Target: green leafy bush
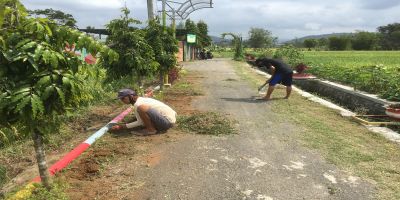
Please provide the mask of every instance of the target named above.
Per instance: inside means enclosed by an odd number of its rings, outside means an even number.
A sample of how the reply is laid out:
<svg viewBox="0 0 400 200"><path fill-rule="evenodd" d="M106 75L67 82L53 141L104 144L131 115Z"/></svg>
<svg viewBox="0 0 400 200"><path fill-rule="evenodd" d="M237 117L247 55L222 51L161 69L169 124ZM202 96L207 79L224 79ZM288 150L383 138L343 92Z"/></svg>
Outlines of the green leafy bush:
<svg viewBox="0 0 400 200"><path fill-rule="evenodd" d="M281 59L289 64L289 65L294 66L295 66L303 62L304 57L303 53L292 45L285 45L277 50L274 55L274 58Z"/></svg>

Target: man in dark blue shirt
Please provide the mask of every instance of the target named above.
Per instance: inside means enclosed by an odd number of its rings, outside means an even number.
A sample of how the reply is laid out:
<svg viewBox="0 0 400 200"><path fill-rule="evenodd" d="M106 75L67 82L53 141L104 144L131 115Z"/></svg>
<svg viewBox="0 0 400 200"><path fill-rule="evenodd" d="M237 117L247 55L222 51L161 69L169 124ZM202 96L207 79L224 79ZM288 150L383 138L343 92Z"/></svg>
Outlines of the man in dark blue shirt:
<svg viewBox="0 0 400 200"><path fill-rule="evenodd" d="M261 99L264 100L269 100L271 99L271 95L275 88L276 84L280 83L286 86L286 94L285 99L288 99L291 93L292 89L291 84L292 86L292 79L293 71L288 65L283 62L279 60L275 59L261 58L263 59L257 59L256 61L256 65L260 67L265 67L270 70L272 77L265 82L270 84L269 85L266 95Z"/></svg>

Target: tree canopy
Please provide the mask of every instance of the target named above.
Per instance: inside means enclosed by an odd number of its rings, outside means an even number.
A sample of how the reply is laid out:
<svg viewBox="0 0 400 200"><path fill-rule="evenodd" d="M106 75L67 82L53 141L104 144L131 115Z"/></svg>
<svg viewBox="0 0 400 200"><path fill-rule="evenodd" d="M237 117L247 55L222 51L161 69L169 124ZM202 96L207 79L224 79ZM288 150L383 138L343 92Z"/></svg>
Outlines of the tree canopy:
<svg viewBox="0 0 400 200"><path fill-rule="evenodd" d="M20 123L24 127L20 131L26 134L32 134L41 179L46 187L50 188L48 172L43 149L42 138L43 134L57 133L61 122L58 118L67 113L71 108L79 106L87 97L84 81L86 76L91 76L87 72L88 67L72 50L64 48L69 44L75 44L75 48L80 49L85 48L94 55L106 56L110 62L117 60L117 55L107 47L75 29L65 26L60 26L46 18L29 18L23 5L16 0L6 0L1 3L5 8L0 15L0 125L5 127Z"/></svg>
<svg viewBox="0 0 400 200"><path fill-rule="evenodd" d="M211 45L211 39L209 35L208 34L208 26L204 21L200 20L197 24L198 33L199 39L199 43L202 48L207 47Z"/></svg>
<svg viewBox="0 0 400 200"><path fill-rule="evenodd" d="M155 60L155 55L152 48L145 39L146 32L134 26L141 22L129 16L130 12L128 8L125 7L121 9L122 14L120 18L112 20L105 26L110 34L107 38L106 43L112 49L119 54L119 60L116 62L104 62L104 66L107 70L108 81L110 81L124 77L129 76L137 78L140 78L144 76L151 76L158 70L159 65Z"/></svg>
<svg viewBox="0 0 400 200"><path fill-rule="evenodd" d="M389 24L385 26L382 26L378 27L378 30L381 35L380 41L381 43L381 47L386 50L400 50L400 23L392 23L394 24Z"/></svg>
<svg viewBox="0 0 400 200"><path fill-rule="evenodd" d="M268 48L274 46L277 41L277 38L272 36L272 33L269 31L265 29L259 28L251 28L248 34L249 36L248 43L250 47L255 48Z"/></svg>
<svg viewBox="0 0 400 200"><path fill-rule="evenodd" d="M63 25L68 26L73 28L77 28L76 23L77 22L71 14L68 14L63 12L59 10L55 10L51 8L47 9L43 9L31 10L28 11L31 16L33 15L39 17L45 17L56 22L59 25Z"/></svg>

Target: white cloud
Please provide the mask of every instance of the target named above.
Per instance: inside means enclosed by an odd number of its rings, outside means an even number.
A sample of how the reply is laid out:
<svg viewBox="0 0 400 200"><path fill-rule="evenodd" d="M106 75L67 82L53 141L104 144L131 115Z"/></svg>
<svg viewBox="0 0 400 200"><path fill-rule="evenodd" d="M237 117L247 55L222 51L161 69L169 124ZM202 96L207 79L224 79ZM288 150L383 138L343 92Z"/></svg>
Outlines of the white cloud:
<svg viewBox="0 0 400 200"><path fill-rule="evenodd" d="M30 7L49 7L54 8L52 7L66 8L68 9L73 8L77 10L83 10L102 9L117 9L123 6L124 5L124 1L120 0L70 0L66 1L66 0L61 1L53 0L25 0L21 1L29 8Z"/></svg>
<svg viewBox="0 0 400 200"><path fill-rule="evenodd" d="M321 24L317 23L306 23L304 26L306 30L313 30L311 31L320 30L321 28Z"/></svg>
<svg viewBox="0 0 400 200"><path fill-rule="evenodd" d="M362 8L364 8L374 10L378 10L387 9L395 7L397 7L400 5L400 1L396 0L382 0L378 1L370 0L360 0L360 2L359 2Z"/></svg>
<svg viewBox="0 0 400 200"><path fill-rule="evenodd" d="M84 0L86 1L78 0L68 0L70 1L66 1L69 5L74 6L74 5L77 6L78 5L88 9L102 9L106 8L111 9L118 9L125 5L124 4L122 0Z"/></svg>
<svg viewBox="0 0 400 200"><path fill-rule="evenodd" d="M282 39L289 39L308 35L332 33L333 32L348 32L359 30L374 31L379 26L386 25L390 23L399 22L400 16L399 7L400 1L398 0L293 0L213 0L214 8L197 10L188 16L194 21L203 20L209 25L210 34L217 36L224 32L232 32L239 33L246 37L250 27L256 27L268 29L275 35ZM120 0L32 0L22 0L28 9L38 9L50 8L58 9L71 14L76 18L80 27L92 26L101 27L112 19L120 15L120 7L124 6L124 1ZM146 0L130 0L125 2L131 11L131 16L142 21L147 20ZM161 10L161 5L159 1L154 0L155 4L155 9ZM185 0L174 0L182 3Z"/></svg>

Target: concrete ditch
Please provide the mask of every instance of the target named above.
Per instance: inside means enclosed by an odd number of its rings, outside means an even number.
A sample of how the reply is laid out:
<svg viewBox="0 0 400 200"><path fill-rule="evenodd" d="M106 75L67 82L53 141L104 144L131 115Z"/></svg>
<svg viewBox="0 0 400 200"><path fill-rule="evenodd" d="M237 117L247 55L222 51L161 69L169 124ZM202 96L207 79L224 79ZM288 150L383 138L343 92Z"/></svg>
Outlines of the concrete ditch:
<svg viewBox="0 0 400 200"><path fill-rule="evenodd" d="M331 100L347 108L356 112L360 112L364 114L377 115L385 115L385 106L393 103L380 98L375 95L370 94L359 91L355 91L353 88L335 83L319 79L304 79L302 80L294 80L294 84L300 88L308 92L315 93L321 96L326 97Z"/></svg>

